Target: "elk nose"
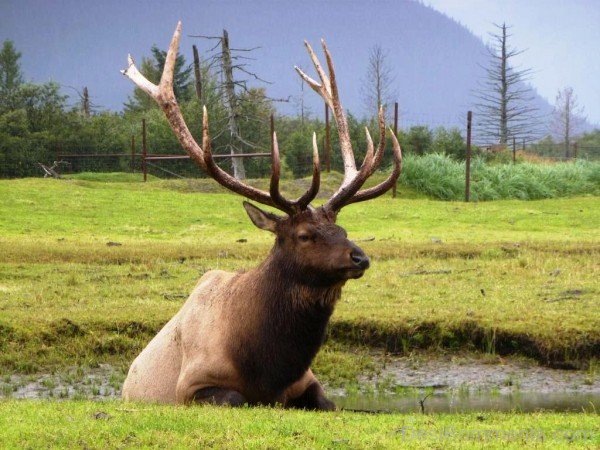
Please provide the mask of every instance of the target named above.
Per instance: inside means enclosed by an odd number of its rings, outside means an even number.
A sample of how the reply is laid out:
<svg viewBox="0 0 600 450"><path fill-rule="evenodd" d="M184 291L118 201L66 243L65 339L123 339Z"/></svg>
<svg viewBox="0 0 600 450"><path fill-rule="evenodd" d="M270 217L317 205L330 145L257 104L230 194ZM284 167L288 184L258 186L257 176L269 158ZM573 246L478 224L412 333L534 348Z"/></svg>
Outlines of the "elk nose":
<svg viewBox="0 0 600 450"><path fill-rule="evenodd" d="M365 270L369 268L370 264L370 260L369 259L361 250L356 250L356 249L352 251L351 255L350 255L353 262L360 268Z"/></svg>

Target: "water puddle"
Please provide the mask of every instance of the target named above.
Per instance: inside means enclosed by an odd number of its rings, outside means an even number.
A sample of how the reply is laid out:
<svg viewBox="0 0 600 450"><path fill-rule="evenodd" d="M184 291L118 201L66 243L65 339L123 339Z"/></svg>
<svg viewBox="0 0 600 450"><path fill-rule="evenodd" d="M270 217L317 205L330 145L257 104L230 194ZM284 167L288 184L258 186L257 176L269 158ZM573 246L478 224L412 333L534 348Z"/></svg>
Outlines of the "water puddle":
<svg viewBox="0 0 600 450"><path fill-rule="evenodd" d="M556 370L540 366L534 361L514 358L510 359L478 355L443 355L417 354L407 357L382 357L375 372L361 377L351 389L325 387L327 394L340 408L363 411L380 412L430 413L437 412L451 413L501 411L575 411L600 412L600 368L595 361L587 371ZM30 375L8 374L0 377L0 398L12 398L35 399L41 398L98 400L119 398L121 387L126 375L126 370L108 365L101 365L94 368L75 367L52 374L34 374Z"/></svg>
<svg viewBox="0 0 600 450"><path fill-rule="evenodd" d="M450 393L403 395L386 394L382 395L360 395L342 396L331 398L342 409L372 412L392 412L413 413L417 412L432 413L455 413L501 411L533 412L537 411L572 412L600 412L600 394L549 393L529 392L520 392L512 394L505 394L483 393L465 396L460 394Z"/></svg>
<svg viewBox="0 0 600 450"><path fill-rule="evenodd" d="M45 398L62 399L77 399L100 400L120 397L121 387L125 377L125 372L106 364L102 364L95 368L74 367L64 371L53 374L11 375L6 375L0 378L0 398L35 399Z"/></svg>
<svg viewBox="0 0 600 450"><path fill-rule="evenodd" d="M512 411L531 412L541 410L561 412L572 411L600 412L600 367L594 362L588 370L579 371L553 369L541 366L535 361L523 358L501 358L496 356L475 354L441 356L437 355L418 354L408 357L394 357L386 360L377 375L360 380L363 388L354 391L338 390L329 393L339 407L348 409L381 412L441 412L448 413L502 411Z"/></svg>

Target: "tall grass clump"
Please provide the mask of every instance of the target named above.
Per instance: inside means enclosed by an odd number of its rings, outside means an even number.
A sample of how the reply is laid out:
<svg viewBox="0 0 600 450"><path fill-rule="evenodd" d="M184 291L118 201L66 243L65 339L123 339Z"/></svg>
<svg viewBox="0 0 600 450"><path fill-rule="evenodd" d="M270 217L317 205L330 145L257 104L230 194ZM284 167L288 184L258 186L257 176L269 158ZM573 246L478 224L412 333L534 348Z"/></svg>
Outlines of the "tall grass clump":
<svg viewBox="0 0 600 450"><path fill-rule="evenodd" d="M515 164L489 164L480 158L475 158L472 163L471 172L471 198L476 201L507 199L518 199L527 200L562 197L591 194L600 196L600 162L580 161L551 165L543 165L526 162ZM464 198L465 180L465 163L457 161L443 154L430 154L422 156L407 155L404 159L402 182L432 197L443 200L460 200Z"/></svg>

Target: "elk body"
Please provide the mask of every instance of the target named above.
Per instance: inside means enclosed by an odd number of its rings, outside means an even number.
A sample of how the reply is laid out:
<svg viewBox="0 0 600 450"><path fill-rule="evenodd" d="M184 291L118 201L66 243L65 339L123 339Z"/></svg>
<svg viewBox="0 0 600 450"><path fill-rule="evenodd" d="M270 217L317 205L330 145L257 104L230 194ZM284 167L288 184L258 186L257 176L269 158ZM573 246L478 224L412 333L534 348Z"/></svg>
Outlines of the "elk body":
<svg viewBox="0 0 600 450"><path fill-rule="evenodd" d="M369 266L369 260L362 250L347 238L346 231L335 223L338 211L345 205L374 198L390 189L401 172L401 148L393 133L394 167L388 178L377 186L361 190L363 183L376 170L383 156L385 141L383 111L379 116L380 141L376 151L367 129L367 152L361 167L356 168L345 115L339 100L332 59L323 41L329 76L323 69L309 44L305 43L320 80L320 84L296 68L301 77L321 96L333 111L337 123L345 172L342 185L323 206L315 208L309 205L318 193L320 181L319 162L315 135L313 135L313 176L311 186L305 194L296 200L286 200L279 192L280 161L276 135L273 135L271 183L269 193L244 184L218 167L212 159L207 113L204 108L202 147L195 142L184 121L174 96L172 86L173 72L181 31L179 22L169 48L162 77L158 87L139 74L130 56L129 67L122 72L157 101L183 147L197 164L223 186L247 198L283 211L284 217L265 211L247 202L243 206L256 227L275 233L275 245L266 259L255 269L238 273L212 270L203 276L182 308L164 327L133 362L123 387L124 399L172 403L206 402L231 405L252 404L280 404L284 406L313 409L334 409L334 404L325 397L323 389L309 368L324 339L327 324L346 280L360 278Z"/></svg>

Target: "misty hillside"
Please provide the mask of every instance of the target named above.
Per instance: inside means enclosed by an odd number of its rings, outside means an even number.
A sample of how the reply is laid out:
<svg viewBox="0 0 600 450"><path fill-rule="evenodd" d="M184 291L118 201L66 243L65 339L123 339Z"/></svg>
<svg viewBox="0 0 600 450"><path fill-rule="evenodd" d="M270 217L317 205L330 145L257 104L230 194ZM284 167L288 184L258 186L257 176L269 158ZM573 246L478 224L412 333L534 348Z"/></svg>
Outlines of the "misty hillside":
<svg viewBox="0 0 600 450"><path fill-rule="evenodd" d="M204 58L214 42L191 37L195 35L219 36L227 28L232 48L262 47L248 55L257 59L248 66L261 77L274 83L266 86L271 97L299 99L301 84L292 66L299 65L314 74L303 44L307 38L319 52L319 38L326 38L334 57L343 105L358 117L366 114L361 95L361 82L365 78L370 49L378 44L386 51L395 80L394 87L402 114L402 125L425 124L432 126L462 124L474 99L472 93L480 78L487 57L484 43L458 23L433 9L411 0L258 0L246 1L216 0L166 2L147 0L141 8L139 2L83 2L63 0L59 9L51 2L21 1L18 7L0 3L0 35L5 29L22 55L24 77L39 82L54 80L63 85L63 91L74 102L80 101L72 89L88 86L93 105L100 109L121 110L133 90L133 84L118 72L126 65L126 54L131 53L139 63L143 56L149 56L153 43L165 50L178 20L183 22L181 50L188 62L192 61L192 44L198 45ZM316 94L307 89L304 97L314 114L323 115L323 107ZM298 111L298 102L278 105L282 113L293 114ZM539 106L546 115L552 108L539 97Z"/></svg>
<svg viewBox="0 0 600 450"><path fill-rule="evenodd" d="M347 3L343 9L336 4L320 1L321 14L309 14L304 6L295 6L270 3L271 14L278 17L271 30L274 35L284 34L286 38L251 43L248 36L241 35L234 29L229 29L232 46L261 44L262 48L254 53L259 60L253 68L264 78L275 82L267 88L271 96L277 98L300 95L300 81L292 69L295 63L315 74L301 41L306 38L317 48L321 36L326 39L334 58L344 106L355 114L361 116L367 113L361 93L361 85L366 74L369 51L376 43L388 52L387 59L395 78L394 88L400 107L403 125L422 124L451 126L464 123L466 111L474 106L473 92L482 76L481 66L487 63L487 51L483 42L460 24L433 9L413 1L365 1ZM308 87L303 96L314 112L322 115L322 107L317 96ZM538 96L536 102L543 114L549 114L551 106ZM298 105L288 104L279 107L282 113L297 113Z"/></svg>

